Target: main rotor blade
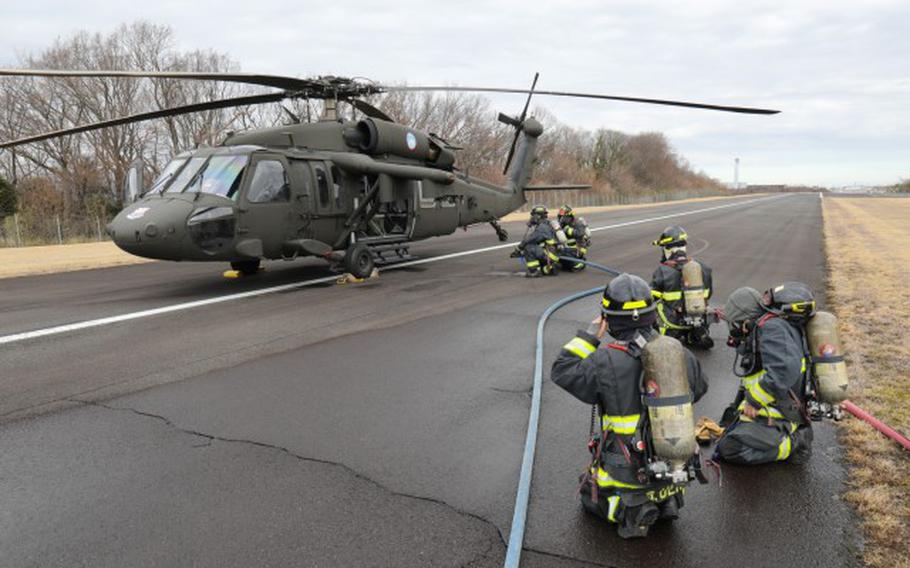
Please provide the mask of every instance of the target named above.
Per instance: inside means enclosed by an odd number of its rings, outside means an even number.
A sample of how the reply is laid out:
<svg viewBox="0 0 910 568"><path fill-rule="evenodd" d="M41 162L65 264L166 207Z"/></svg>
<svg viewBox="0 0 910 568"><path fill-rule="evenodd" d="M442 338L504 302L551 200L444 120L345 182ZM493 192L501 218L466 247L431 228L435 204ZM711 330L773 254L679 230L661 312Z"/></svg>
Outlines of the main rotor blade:
<svg viewBox="0 0 910 568"><path fill-rule="evenodd" d="M315 83L313 80L282 76L244 73L157 71L153 72L139 71L99 71L81 70L77 71L65 70L9 69L0 69L0 76L45 77L115 77L138 78L157 78L219 81L259 85L289 90L303 90L313 87Z"/></svg>
<svg viewBox="0 0 910 568"><path fill-rule="evenodd" d="M361 99L350 99L348 102L358 110L368 117L375 118L390 122L395 122L390 116L371 104Z"/></svg>
<svg viewBox="0 0 910 568"><path fill-rule="evenodd" d="M749 114L771 115L779 113L779 110L700 103L681 101L584 93L540 90L534 90L532 94L537 95L583 98L620 101L711 110ZM485 87L433 86L380 86L384 91L442 91L465 92L518 94L530 94L532 90Z"/></svg>
<svg viewBox="0 0 910 568"><path fill-rule="evenodd" d="M62 136L154 119L196 112L280 101L289 95L283 92L265 94L210 101L122 117L61 130L41 134L6 142L0 142L0 149L12 147Z"/></svg>

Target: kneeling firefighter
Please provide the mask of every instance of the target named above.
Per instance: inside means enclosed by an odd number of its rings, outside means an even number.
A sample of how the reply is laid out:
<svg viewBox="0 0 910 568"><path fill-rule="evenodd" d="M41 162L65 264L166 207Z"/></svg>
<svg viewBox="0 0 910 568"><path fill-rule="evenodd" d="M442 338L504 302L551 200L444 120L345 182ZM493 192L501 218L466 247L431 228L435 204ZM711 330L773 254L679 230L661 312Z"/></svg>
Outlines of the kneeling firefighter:
<svg viewBox="0 0 910 568"><path fill-rule="evenodd" d="M789 460L802 463L810 457L813 435L807 410L810 388L806 334L806 325L815 313L815 301L812 291L803 283L787 282L762 294L746 286L733 292L725 304L724 314L731 335L727 343L737 351L734 373L741 378L741 385L735 400L725 412L721 422L726 428L715 449L715 457L733 463L749 465Z"/></svg>
<svg viewBox="0 0 910 568"><path fill-rule="evenodd" d="M650 288L644 280L634 275L622 274L611 281L604 291L601 314L583 331L565 345L552 368L551 378L558 385L583 402L594 405L600 426L593 429L588 446L594 458L580 480L581 505L589 512L618 525L618 535L624 538L643 537L659 518L672 520L678 516L687 484L696 477L702 482L691 407L707 390L707 382L695 357L677 340L657 334L654 328L656 314ZM600 345L607 330L614 339L611 343Z"/></svg>
<svg viewBox="0 0 910 568"><path fill-rule="evenodd" d="M557 247L566 243L566 237L556 220L548 221L548 211L544 205L536 205L531 209L527 234L512 253L512 257L520 257L524 259L528 277L534 277L555 274L558 258Z"/></svg>
<svg viewBox="0 0 910 568"><path fill-rule="evenodd" d="M567 204L558 210L558 221L567 239L565 245L560 252L560 256L575 258L582 260L586 259L588 248L590 244L591 232L584 218L576 216L575 211ZM583 270L586 265L582 262L560 259L561 267L567 270L576 271Z"/></svg>
<svg viewBox="0 0 910 568"><path fill-rule="evenodd" d="M651 243L656 246L661 246L663 250L661 263L652 275L652 287L654 296L658 299L658 325L661 333L679 339L689 346L709 350L715 344L709 334L712 315L708 312L707 301L711 298L713 284L712 271L703 261L696 261L687 254L686 248L688 236L684 228L677 226L670 226L665 229L658 239Z"/></svg>

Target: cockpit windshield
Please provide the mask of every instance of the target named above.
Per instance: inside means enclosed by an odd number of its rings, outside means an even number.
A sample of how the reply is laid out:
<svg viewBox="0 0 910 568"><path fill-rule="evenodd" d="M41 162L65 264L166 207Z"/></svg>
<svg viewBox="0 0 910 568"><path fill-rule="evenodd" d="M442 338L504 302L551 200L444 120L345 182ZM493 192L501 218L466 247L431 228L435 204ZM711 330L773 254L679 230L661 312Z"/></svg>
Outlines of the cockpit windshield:
<svg viewBox="0 0 910 568"><path fill-rule="evenodd" d="M187 162L187 158L177 158L168 163L166 167L162 171L158 177L145 194L155 194L160 193L167 184L180 168Z"/></svg>
<svg viewBox="0 0 910 568"><path fill-rule="evenodd" d="M232 198L236 195L239 188L243 170L247 164L249 156L245 155L220 155L213 156L207 160L203 157L191 158L186 166L168 188L167 192L207 193Z"/></svg>
<svg viewBox="0 0 910 568"><path fill-rule="evenodd" d="M178 193L183 191L187 185L197 174L207 158L205 157L194 157L189 159L188 163L179 173L170 185L166 188L166 193Z"/></svg>

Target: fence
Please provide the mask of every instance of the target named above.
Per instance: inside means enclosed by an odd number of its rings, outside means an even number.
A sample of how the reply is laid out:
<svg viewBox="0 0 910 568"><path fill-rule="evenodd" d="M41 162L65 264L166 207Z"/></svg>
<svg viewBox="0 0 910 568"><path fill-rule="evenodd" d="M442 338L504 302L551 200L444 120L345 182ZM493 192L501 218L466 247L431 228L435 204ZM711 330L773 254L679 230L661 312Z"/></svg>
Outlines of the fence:
<svg viewBox="0 0 910 568"><path fill-rule="evenodd" d="M570 205L574 208L581 207L592 207L637 204L644 204L712 196L725 195L713 189L705 189L703 190L682 190L630 195L611 193L601 193L587 190L536 191L527 193L528 203L519 210L527 213L532 205L542 204L549 209L554 209L566 204Z"/></svg>
<svg viewBox="0 0 910 568"><path fill-rule="evenodd" d="M91 217L79 219L67 219L57 215L39 218L31 217L25 217L17 214L0 219L0 247L12 247L86 242L108 240L104 229L110 219L99 217Z"/></svg>

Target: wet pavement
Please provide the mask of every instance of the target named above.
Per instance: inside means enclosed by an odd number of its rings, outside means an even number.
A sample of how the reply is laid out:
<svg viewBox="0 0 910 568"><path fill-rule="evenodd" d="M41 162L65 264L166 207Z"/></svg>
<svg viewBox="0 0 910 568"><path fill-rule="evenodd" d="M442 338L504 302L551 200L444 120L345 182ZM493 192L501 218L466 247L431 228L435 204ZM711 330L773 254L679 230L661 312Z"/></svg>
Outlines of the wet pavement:
<svg viewBox="0 0 910 568"><path fill-rule="evenodd" d="M535 321L545 307L562 296L603 283L603 275L589 271L530 281L516 276L517 265L505 249L394 270L365 285L305 288L0 346L0 552L4 566L501 566L527 424ZM646 541L620 541L609 527L583 514L574 493L587 457L585 446L591 410L546 380L523 566L852 566L861 544L849 508L839 500L844 475L833 427L819 424L812 459L806 466L723 467L723 485L692 486L678 522L656 528ZM694 238L689 247L715 269L716 304L739 285L766 287L785 279L803 280L821 292L825 286L820 207L816 194L780 198L596 232L591 260L649 277L660 254L649 244L666 224L682 224ZM0 281L0 335L324 276L325 267L314 262L272 263L264 274L238 282L220 279L220 266L163 263ZM737 389L721 326L713 330L718 347L699 356L712 385L696 412L717 417ZM547 362L598 307L590 298L561 310L547 327ZM496 245L487 226L415 245L414 253L428 257ZM714 201L588 215L594 227L708 208ZM510 225L514 239L522 225Z"/></svg>

